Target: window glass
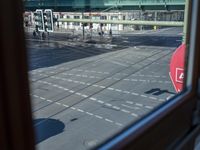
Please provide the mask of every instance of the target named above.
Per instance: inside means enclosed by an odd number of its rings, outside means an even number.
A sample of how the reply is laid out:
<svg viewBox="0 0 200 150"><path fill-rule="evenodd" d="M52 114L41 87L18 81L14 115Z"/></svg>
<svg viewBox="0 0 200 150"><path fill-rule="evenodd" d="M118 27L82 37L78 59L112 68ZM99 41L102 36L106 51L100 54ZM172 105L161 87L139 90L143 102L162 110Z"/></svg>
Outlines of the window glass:
<svg viewBox="0 0 200 150"><path fill-rule="evenodd" d="M184 35L184 11L185 0L179 0L179 3L173 2L167 3L167 11L164 3L160 1L156 1L161 5L151 5L155 1L143 1L142 6L133 1L121 1L116 4L111 0L94 2L73 0L67 1L55 0L55 4L51 0L46 0L42 6L38 0L27 1L23 3L25 8L24 15L24 26L26 37L29 66L29 77L31 90L32 106L32 111L34 118L34 125L36 136L36 145L39 150L84 149L91 149L117 133L123 129L128 125L137 121L160 106L165 104L184 89L184 73L186 46ZM90 19L92 22L80 22L84 19Z"/></svg>

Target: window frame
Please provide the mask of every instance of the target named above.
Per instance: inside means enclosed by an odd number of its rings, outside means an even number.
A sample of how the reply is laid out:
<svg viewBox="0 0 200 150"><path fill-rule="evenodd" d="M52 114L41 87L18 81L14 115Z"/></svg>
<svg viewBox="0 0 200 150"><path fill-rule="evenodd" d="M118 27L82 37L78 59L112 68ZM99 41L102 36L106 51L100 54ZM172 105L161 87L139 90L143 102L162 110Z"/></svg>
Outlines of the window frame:
<svg viewBox="0 0 200 150"><path fill-rule="evenodd" d="M23 12L21 0L4 0L4 6L0 11L0 18L3 23L0 24L1 35L0 36L0 65L1 69L0 76L0 144L2 149L9 150L35 150L34 139L34 131L32 122L31 105L29 94L29 84L27 70L27 62L23 27L22 12ZM148 147L148 149L169 148L169 149L178 148L193 148L195 138L198 134L200 130L198 118L199 111L198 108L198 100L199 92L198 83L199 79L200 57L199 51L200 47L199 39L200 35L200 29L196 28L196 27L200 26L200 18L197 17L200 15L200 3L196 0L193 5L196 14L194 15L191 24L190 50L196 50L193 52L189 53L189 57L192 61L188 63L188 72L192 72L188 75L188 79L186 83L186 89L182 94L177 96L172 100L169 101L164 105L132 125L129 126L116 136L105 142L97 149L144 149ZM170 124L170 130L163 131L163 129L168 129ZM160 133L164 134L162 138L160 138ZM159 142L155 142L155 139L159 139ZM16 27L16 23L20 25ZM6 11L8 14L4 15ZM179 119L177 124L177 118Z"/></svg>
<svg viewBox="0 0 200 150"><path fill-rule="evenodd" d="M23 5L21 0L7 0L2 2L3 6L0 10L0 21L1 19L0 28L0 69L1 67L0 76L0 145L2 150L35 150L34 141L34 135L32 123L30 98L29 95L29 87L27 69L27 58L25 46L24 33L22 11L23 13Z"/></svg>

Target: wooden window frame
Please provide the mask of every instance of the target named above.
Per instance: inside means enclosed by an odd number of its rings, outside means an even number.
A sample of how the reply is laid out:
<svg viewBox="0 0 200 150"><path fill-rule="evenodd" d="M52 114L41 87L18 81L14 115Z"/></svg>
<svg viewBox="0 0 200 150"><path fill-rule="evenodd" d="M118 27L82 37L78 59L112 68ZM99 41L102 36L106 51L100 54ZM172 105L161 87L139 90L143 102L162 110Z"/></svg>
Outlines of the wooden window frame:
<svg viewBox="0 0 200 150"><path fill-rule="evenodd" d="M199 82L200 56L199 52L200 46L200 27L200 17L200 3L198 0L194 0L194 12L192 16L190 38L190 44L189 48L191 52L189 53L188 74L185 91L156 110L137 122L129 126L120 133L114 137L102 144L98 149L154 149L192 149L194 146L194 141L200 130L199 121ZM1 67L0 76L0 141L1 149L6 150L35 150L34 137L34 133L31 110L31 105L29 93L29 83L27 71L27 58L24 35L22 14L23 9L21 0L7 0L3 2L3 6L0 10L0 21L1 19L0 28L0 69Z"/></svg>

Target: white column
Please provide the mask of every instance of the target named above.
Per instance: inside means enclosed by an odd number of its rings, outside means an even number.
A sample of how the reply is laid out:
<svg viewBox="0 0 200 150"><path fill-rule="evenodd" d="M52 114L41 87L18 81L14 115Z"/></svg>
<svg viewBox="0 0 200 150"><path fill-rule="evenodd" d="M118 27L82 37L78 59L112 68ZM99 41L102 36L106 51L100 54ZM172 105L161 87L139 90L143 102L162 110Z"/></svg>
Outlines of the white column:
<svg viewBox="0 0 200 150"><path fill-rule="evenodd" d="M118 18L121 22L123 19L123 15L120 13L119 12ZM118 26L119 31L122 31L123 30L123 26L124 25L120 24Z"/></svg>
<svg viewBox="0 0 200 150"><path fill-rule="evenodd" d="M64 28L67 29L67 22L64 22ZM66 19L67 17L67 15L63 15L63 18Z"/></svg>

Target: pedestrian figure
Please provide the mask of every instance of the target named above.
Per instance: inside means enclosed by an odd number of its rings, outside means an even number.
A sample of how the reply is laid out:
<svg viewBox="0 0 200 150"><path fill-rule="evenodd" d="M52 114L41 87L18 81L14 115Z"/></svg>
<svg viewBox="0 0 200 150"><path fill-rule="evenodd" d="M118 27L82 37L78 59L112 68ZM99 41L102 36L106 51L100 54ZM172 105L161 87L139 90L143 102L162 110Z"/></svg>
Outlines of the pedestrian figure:
<svg viewBox="0 0 200 150"><path fill-rule="evenodd" d="M112 29L110 27L109 35L112 37Z"/></svg>
<svg viewBox="0 0 200 150"><path fill-rule="evenodd" d="M36 37L36 31L33 31L33 36Z"/></svg>
<svg viewBox="0 0 200 150"><path fill-rule="evenodd" d="M45 37L46 37L44 31L42 34L42 38L44 41Z"/></svg>

